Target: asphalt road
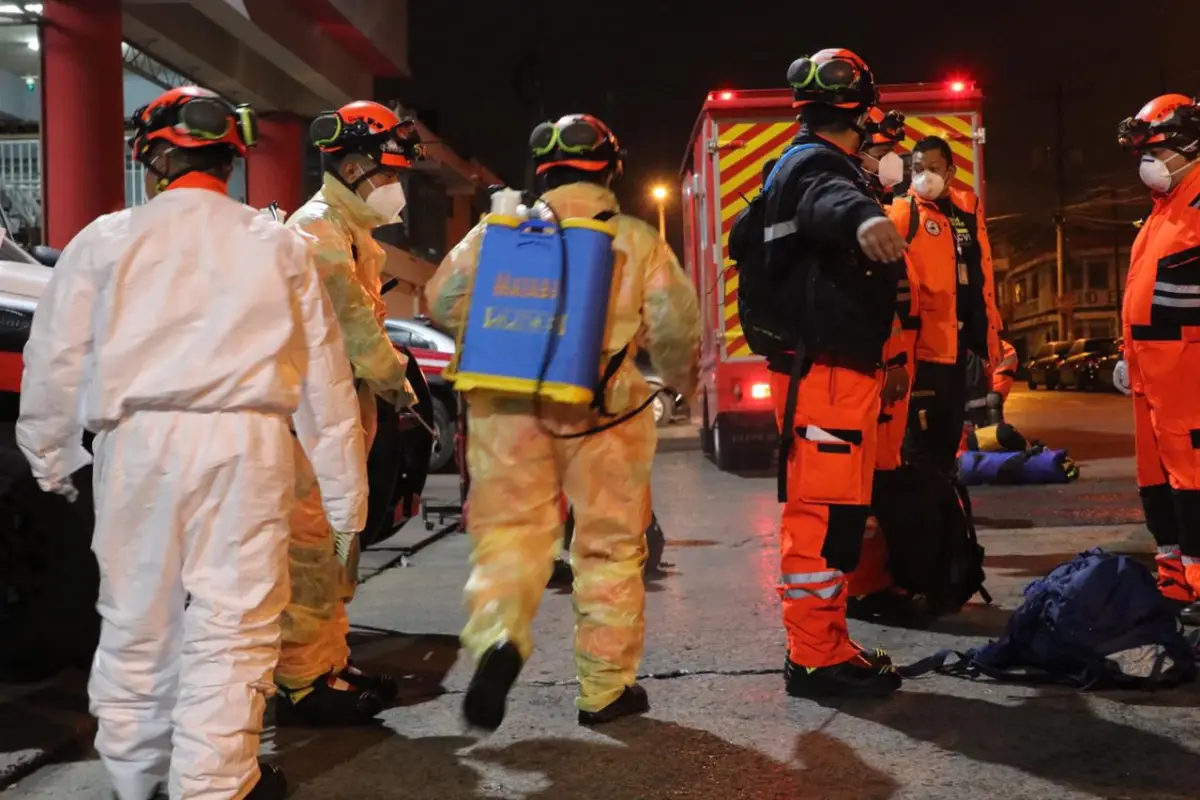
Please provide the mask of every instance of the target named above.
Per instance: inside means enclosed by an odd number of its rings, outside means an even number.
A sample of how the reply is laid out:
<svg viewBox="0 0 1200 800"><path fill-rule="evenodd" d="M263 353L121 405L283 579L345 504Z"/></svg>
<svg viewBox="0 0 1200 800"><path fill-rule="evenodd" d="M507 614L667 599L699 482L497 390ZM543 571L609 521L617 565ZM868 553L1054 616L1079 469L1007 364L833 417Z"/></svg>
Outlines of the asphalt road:
<svg viewBox="0 0 1200 800"><path fill-rule="evenodd" d="M469 540L464 535L449 535L404 560L394 548L424 536L418 525L367 558L370 577L352 608L358 660L391 671L404 681L402 699L377 728L339 732L270 730L263 748L289 773L297 799L334 800L362 798L558 800L760 799L827 800L1046 798L1196 798L1200 763L1200 691L1195 685L1173 692L1081 694L1068 689L1037 689L940 677L909 681L901 694L887 701L826 707L785 697L781 673L784 645L776 593L778 512L772 478L723 475L686 444L690 432L680 428L657 462L654 505L667 536L668 575L649 584L647 648L642 670L653 706L650 715L590 731L575 725L570 599L558 590L546 593L535 629L538 648L513 693L505 726L488 738L465 732L458 711L471 671L458 651L456 635L462 622L461 589L468 570ZM1013 506L1078 505L1112 493L1128 500L1132 471L1128 406L1121 397L1038 393L1014 395L1009 417L1028 434L1068 448L1082 461L1083 476L1070 495L1040 486L992 503L993 525L981 532L995 607L975 603L926 632L854 625L859 641L887 647L903 663L945 648L964 649L999 634L1025 583L1082 550L1095 545L1148 555L1152 547L1140 525L1070 526L1053 510L1029 513ZM2 798L104 798L105 775L91 753L68 753L2 794Z"/></svg>

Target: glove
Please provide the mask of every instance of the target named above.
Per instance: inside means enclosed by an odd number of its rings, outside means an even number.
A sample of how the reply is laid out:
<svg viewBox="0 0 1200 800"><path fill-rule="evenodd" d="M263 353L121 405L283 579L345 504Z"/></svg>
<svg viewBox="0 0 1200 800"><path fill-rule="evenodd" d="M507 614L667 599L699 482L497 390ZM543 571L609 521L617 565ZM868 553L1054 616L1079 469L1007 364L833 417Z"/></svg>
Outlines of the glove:
<svg viewBox="0 0 1200 800"><path fill-rule="evenodd" d="M359 537L357 533L352 533L333 531L335 553L346 575L348 581L352 584L357 582L358 567L360 550L359 545Z"/></svg>
<svg viewBox="0 0 1200 800"><path fill-rule="evenodd" d="M1116 365L1113 372L1113 384L1116 389L1126 395L1130 395L1132 392L1129 380L1127 362L1122 359Z"/></svg>
<svg viewBox="0 0 1200 800"><path fill-rule="evenodd" d="M50 492L63 497L70 503L74 503L77 501L79 494L70 477L56 482L39 481L39 484L44 491Z"/></svg>
<svg viewBox="0 0 1200 800"><path fill-rule="evenodd" d="M908 391L909 379L907 369L903 366L893 366L888 368L881 395L881 400L885 406L889 406L904 398Z"/></svg>

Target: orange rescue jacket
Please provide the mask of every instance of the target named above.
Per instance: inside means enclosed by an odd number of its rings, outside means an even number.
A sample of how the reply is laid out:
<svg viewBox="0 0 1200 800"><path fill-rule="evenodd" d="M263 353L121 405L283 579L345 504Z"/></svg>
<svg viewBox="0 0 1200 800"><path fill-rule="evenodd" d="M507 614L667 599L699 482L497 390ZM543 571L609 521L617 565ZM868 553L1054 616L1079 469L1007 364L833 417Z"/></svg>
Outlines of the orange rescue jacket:
<svg viewBox="0 0 1200 800"><path fill-rule="evenodd" d="M938 363L955 363L958 358L957 269L957 252L951 223L934 202L917 198L915 204L919 217L915 235L909 247L909 257L919 284L920 330L916 345L916 360ZM999 337L1001 322L995 302L994 279L990 245L979 201L973 193L951 190L951 200L957 208L975 216L983 279L982 294L987 316L988 344L987 360L998 364L1002 355ZM897 198L887 209L899 232L910 230L914 193L907 197Z"/></svg>
<svg viewBox="0 0 1200 800"><path fill-rule="evenodd" d="M1129 363L1134 392L1146 392L1144 384L1157 384L1161 387L1173 381L1184 391L1193 391L1195 376L1179 374L1179 354L1184 347L1200 345L1200 171L1198 167L1167 195L1156 197L1153 210L1142 226L1133 246L1123 302L1123 330L1125 338L1125 357Z"/></svg>

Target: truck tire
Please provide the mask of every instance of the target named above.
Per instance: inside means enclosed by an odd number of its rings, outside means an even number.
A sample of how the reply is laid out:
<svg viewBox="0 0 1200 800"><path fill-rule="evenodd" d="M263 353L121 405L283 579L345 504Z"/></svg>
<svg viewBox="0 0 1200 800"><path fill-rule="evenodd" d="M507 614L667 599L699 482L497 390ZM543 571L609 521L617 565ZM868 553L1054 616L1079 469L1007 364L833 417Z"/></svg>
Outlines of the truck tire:
<svg viewBox="0 0 1200 800"><path fill-rule="evenodd" d="M726 472L736 469L739 463L740 455L732 442L726 426L720 424L720 420L715 420L711 428L711 434L713 442L712 458L714 463L719 470Z"/></svg>
<svg viewBox="0 0 1200 800"><path fill-rule="evenodd" d="M434 397L432 402L433 410L433 425L439 434L433 446L429 472L434 473L439 473L446 469L455 459L455 418L450 412L441 398Z"/></svg>
<svg viewBox="0 0 1200 800"><path fill-rule="evenodd" d="M712 456L714 448L713 432L710 424L710 420L708 408L707 397L702 398L702 415L701 424L699 428L699 435L701 451L706 456Z"/></svg>

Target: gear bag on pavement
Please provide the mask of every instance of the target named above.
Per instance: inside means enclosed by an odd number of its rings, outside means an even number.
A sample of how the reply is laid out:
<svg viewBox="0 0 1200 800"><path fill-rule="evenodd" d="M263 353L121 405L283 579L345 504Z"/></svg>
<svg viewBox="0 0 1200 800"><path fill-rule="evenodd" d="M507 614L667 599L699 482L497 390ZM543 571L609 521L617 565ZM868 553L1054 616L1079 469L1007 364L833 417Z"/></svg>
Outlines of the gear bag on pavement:
<svg viewBox="0 0 1200 800"><path fill-rule="evenodd" d="M972 517L970 499L965 488L941 473L914 464L906 464L897 469L876 473L872 509L887 542L889 553L889 568L897 585L915 596L923 597L929 612L936 615L955 613L977 593L989 604L991 599L984 586L984 549L978 542Z"/></svg>
<svg viewBox="0 0 1200 800"><path fill-rule="evenodd" d="M962 654L947 650L899 670L907 678L935 672L971 677L986 676L1001 680L1031 683L1063 683L1085 689L1114 688L1154 689L1171 687L1195 679L1195 657L1191 644L1185 639L1177 613L1157 588L1155 577L1147 568L1130 557L1092 549L1055 568L1050 574L1025 587L1023 604L1012 614L1002 637ZM946 666L946 661L957 654L958 662Z"/></svg>
<svg viewBox="0 0 1200 800"><path fill-rule="evenodd" d="M739 278L737 293L739 319L747 344L753 353L767 357L793 351L799 338L799 330L792 314L787 313L787 309L800 307L800 299L780 296L780 287L767 270L765 246L766 242L765 217L766 195L784 163L798 153L818 146L808 143L793 146L781 156L764 181L761 191L738 216L730 231L729 252Z"/></svg>

